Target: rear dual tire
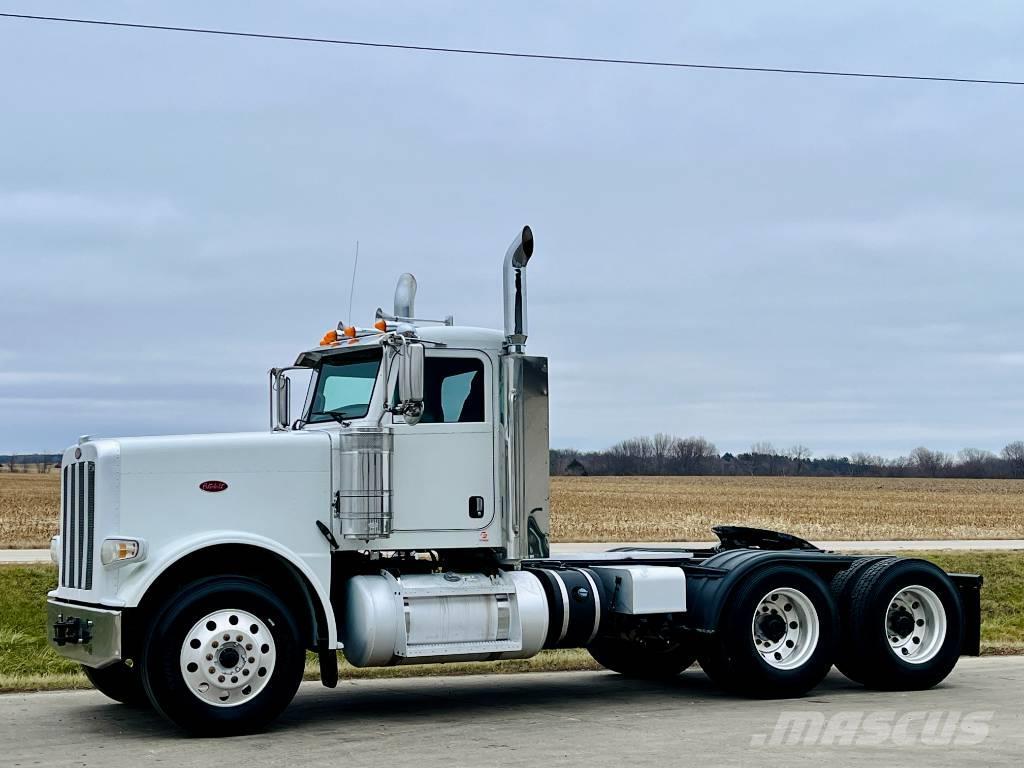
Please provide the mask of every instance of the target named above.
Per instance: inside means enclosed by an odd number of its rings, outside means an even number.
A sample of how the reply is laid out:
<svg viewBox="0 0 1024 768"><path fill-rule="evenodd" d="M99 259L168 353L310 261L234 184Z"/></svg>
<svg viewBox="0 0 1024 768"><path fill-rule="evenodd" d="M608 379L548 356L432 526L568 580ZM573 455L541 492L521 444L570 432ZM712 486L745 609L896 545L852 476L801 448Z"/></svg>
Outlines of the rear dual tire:
<svg viewBox="0 0 1024 768"><path fill-rule="evenodd" d="M932 563L918 559L881 558L854 563L844 581L834 580L841 619L841 641L836 667L851 680L878 690L919 690L933 687L947 677L960 657L963 639L963 608L957 588L943 571Z"/></svg>
<svg viewBox="0 0 1024 768"><path fill-rule="evenodd" d="M785 698L801 696L819 684L832 666L837 630L835 603L826 585L815 574L802 569L779 565L767 567L744 581L730 597L724 608L714 637L708 639L698 659L706 674L718 685L728 690L755 698Z"/></svg>

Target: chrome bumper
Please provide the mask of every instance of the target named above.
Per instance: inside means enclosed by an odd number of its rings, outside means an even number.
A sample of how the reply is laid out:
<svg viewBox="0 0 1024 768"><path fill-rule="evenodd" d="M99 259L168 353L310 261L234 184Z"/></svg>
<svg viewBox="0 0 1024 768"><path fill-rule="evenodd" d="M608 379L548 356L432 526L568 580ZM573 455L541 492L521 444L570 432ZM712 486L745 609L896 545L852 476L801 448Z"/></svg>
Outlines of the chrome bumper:
<svg viewBox="0 0 1024 768"><path fill-rule="evenodd" d="M98 668L108 666L122 659L121 630L122 611L82 606L50 599L47 603L48 640L51 647L60 655L89 667Z"/></svg>

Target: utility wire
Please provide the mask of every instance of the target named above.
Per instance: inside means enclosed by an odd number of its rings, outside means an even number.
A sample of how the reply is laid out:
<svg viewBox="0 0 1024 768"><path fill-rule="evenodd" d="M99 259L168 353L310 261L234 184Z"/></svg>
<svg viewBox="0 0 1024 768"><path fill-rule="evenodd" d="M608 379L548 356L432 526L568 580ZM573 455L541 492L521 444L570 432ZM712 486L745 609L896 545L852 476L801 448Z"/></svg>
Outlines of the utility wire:
<svg viewBox="0 0 1024 768"><path fill-rule="evenodd" d="M444 47L248 32L218 29L133 23L105 20L6 13L0 13L1 18L56 22L140 30L152 30L255 39L336 45L345 46L435 53L485 56L563 62L572 62L700 70L711 70L813 76L994 85L1023 86L1024 81L869 72L825 70L678 62L674 61L612 58L532 53L499 50Z"/></svg>

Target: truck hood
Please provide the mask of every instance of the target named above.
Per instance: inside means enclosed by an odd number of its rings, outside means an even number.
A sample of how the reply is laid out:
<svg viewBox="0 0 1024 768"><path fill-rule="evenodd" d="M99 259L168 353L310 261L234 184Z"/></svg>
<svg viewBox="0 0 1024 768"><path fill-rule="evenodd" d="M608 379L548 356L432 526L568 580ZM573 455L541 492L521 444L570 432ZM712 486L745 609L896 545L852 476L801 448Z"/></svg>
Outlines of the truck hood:
<svg viewBox="0 0 1024 768"><path fill-rule="evenodd" d="M200 474L210 480L219 480L218 475L265 473L329 472L330 450L330 435L322 431L273 432L254 432L205 434L124 438L109 441L117 444L120 456L120 474L125 475L148 474Z"/></svg>
<svg viewBox="0 0 1024 768"><path fill-rule="evenodd" d="M62 473L62 488L59 597L93 603L134 606L158 570L184 553L218 542L272 542L277 549L296 553L329 573L329 550L315 524L317 520L331 521L332 454L330 433L312 431L231 433L87 440L65 451ZM112 570L100 563L101 542L108 537L140 538L150 552L146 561Z"/></svg>

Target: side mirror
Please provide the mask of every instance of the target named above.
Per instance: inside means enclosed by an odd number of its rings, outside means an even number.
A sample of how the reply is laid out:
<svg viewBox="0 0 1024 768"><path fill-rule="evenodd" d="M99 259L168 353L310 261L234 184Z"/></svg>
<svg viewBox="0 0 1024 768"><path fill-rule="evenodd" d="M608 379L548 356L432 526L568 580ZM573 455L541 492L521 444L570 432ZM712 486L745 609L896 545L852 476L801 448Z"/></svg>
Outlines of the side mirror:
<svg viewBox="0 0 1024 768"><path fill-rule="evenodd" d="M276 427L279 429L288 430L290 423L290 388L291 382L289 377L282 371L275 376L274 387L276 404Z"/></svg>
<svg viewBox="0 0 1024 768"><path fill-rule="evenodd" d="M398 386L401 410L405 417L407 423L414 424L418 422L422 414L424 395L424 369L425 349L423 343L407 343L399 356Z"/></svg>

